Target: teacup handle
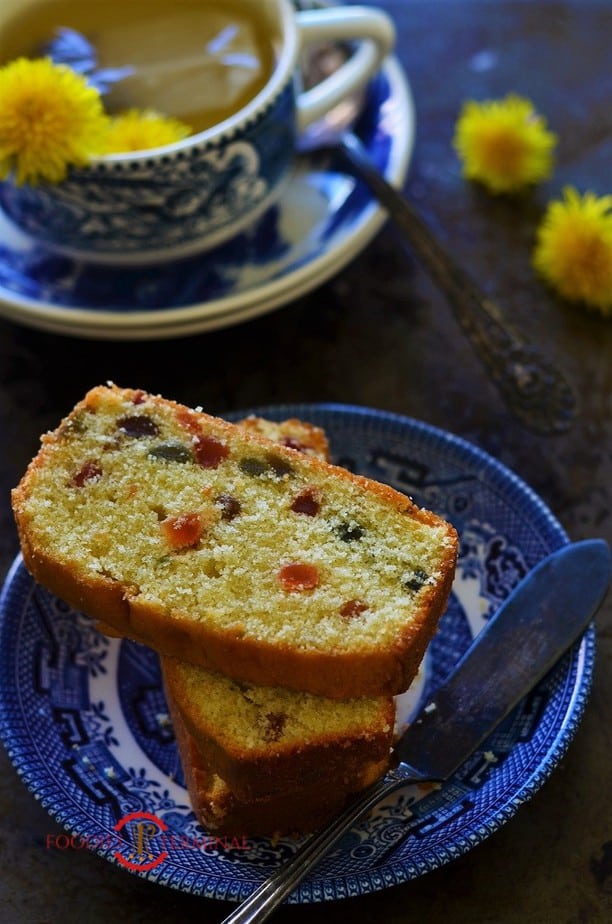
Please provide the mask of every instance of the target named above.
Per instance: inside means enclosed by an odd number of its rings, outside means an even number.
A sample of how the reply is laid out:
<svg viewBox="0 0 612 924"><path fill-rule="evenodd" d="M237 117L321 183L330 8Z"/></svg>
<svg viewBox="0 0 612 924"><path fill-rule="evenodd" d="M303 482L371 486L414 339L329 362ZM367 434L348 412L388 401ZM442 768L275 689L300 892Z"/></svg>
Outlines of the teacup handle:
<svg viewBox="0 0 612 924"><path fill-rule="evenodd" d="M322 117L349 94L358 90L376 73L385 57L392 51L395 41L395 27L390 17L384 12L367 7L348 7L326 8L303 11L296 13L296 21L302 49L307 46L318 42L361 40L355 53L331 75L312 88L299 93L296 101L297 111L297 126L299 131Z"/></svg>

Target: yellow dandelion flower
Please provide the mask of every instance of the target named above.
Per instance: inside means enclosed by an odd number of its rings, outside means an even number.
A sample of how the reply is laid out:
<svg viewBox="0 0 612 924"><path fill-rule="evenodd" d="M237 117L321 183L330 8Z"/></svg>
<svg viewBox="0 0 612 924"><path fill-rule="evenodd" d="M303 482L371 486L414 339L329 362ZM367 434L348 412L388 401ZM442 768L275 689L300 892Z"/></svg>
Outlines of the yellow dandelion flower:
<svg viewBox="0 0 612 924"><path fill-rule="evenodd" d="M19 58L0 69L0 179L13 173L17 184L35 184L40 180L56 183L64 179L69 165L84 166L95 153L105 129L107 120L98 91L89 86L84 78L65 66L55 64L48 58L34 59Z"/></svg>
<svg viewBox="0 0 612 924"><path fill-rule="evenodd" d="M191 134L191 128L177 119L163 116L153 110L142 110L132 109L124 112L111 119L110 125L104 143L104 154L121 153L138 151L165 146L180 140Z"/></svg>
<svg viewBox="0 0 612 924"><path fill-rule="evenodd" d="M537 232L537 241L533 256L533 265L537 272L566 299L579 302L598 310L604 315L612 317L612 195L598 197L590 191L581 196L574 187L566 187L563 191L563 199L550 203Z"/></svg>
<svg viewBox="0 0 612 924"><path fill-rule="evenodd" d="M545 119L537 114L531 101L512 93L502 100L493 100L481 102L466 101L456 123L453 144L463 164L463 177L481 182L493 193L513 193L524 187L547 179L552 172L553 152L557 139L555 134L547 129Z"/></svg>

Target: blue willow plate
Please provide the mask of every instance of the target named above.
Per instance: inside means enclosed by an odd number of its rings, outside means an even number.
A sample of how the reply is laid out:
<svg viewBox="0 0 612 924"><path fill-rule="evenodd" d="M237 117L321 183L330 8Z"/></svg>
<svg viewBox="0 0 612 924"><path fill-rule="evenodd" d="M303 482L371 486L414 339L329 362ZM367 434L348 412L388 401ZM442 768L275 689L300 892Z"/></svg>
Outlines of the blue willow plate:
<svg viewBox="0 0 612 924"><path fill-rule="evenodd" d="M197 824L185 789L162 689L157 657L145 647L100 636L90 620L35 584L18 558L8 576L0 602L0 726L8 754L28 787L66 829L103 857L155 882L199 895L234 901L245 897L297 848L294 839L214 840ZM298 416L326 428L336 463L390 484L454 522L461 537L459 561L450 604L430 649L410 709L444 678L501 601L540 559L568 541L564 531L541 500L507 468L469 443L419 422L385 412L340 405L290 405L257 410L273 419ZM384 801L298 888L290 900L307 903L359 895L409 880L455 859L497 830L545 781L563 755L577 727L587 699L594 659L594 631L592 627L468 762L442 788L426 791L410 786Z"/></svg>

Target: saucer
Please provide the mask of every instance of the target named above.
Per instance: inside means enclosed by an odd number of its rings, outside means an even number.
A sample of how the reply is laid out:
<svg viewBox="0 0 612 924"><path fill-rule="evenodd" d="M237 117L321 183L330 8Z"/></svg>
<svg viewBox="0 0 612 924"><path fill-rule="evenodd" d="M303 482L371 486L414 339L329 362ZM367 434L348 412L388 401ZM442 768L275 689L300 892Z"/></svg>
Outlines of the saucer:
<svg viewBox="0 0 612 924"><path fill-rule="evenodd" d="M126 868L149 881L201 896L235 901L245 898L298 849L295 838L246 838L244 844L217 841L199 825L189 801L165 701L159 662L151 649L98 633L93 621L35 583L18 557L0 595L0 737L25 784L77 843L125 869L125 853L135 848L122 829L127 817L147 817L171 837L152 839L142 865ZM565 531L538 495L500 462L464 440L418 421L386 412L350 406L312 404L243 409L233 418L251 413L277 420L297 417L324 428L329 438L333 461L357 473L386 483L453 522L461 538L452 595L400 720L404 723L444 680L499 605L542 558L568 542ZM499 830L543 785L560 762L577 729L587 701L594 666L595 630L593 625L468 760L444 784L431 788L408 786L379 803L298 886L288 901L304 903L338 900L386 889L451 863Z"/></svg>
<svg viewBox="0 0 612 924"><path fill-rule="evenodd" d="M317 287L340 270L370 242L386 220L386 214L364 185L344 172L333 156L312 153L297 157L281 199L252 228L223 245L198 256L146 267L103 266L52 253L20 232L0 213L0 316L35 328L80 337L118 339L153 339L180 336L232 325L271 311ZM370 85L364 110L355 128L375 164L391 183L401 187L406 176L414 142L414 106L408 81L397 59L390 58Z"/></svg>

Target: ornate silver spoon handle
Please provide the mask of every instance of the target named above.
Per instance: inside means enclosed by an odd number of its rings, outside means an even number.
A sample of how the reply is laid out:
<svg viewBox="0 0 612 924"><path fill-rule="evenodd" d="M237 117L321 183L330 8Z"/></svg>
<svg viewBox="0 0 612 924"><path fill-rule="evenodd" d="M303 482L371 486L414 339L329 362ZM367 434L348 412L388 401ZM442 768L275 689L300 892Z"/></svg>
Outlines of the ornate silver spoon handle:
<svg viewBox="0 0 612 924"><path fill-rule="evenodd" d="M261 924L297 886L307 874L330 850L340 839L365 813L376 805L382 798L410 781L401 777L395 778L390 774L367 789L336 818L317 833L309 837L288 862L275 874L267 880L228 916L224 918L222 924Z"/></svg>
<svg viewBox="0 0 612 924"><path fill-rule="evenodd" d="M407 201L380 173L371 163L359 140L352 133L343 134L335 149L339 149L354 173L366 183L387 211L397 227L449 301L458 321L510 411L529 429L546 435L564 432L570 427L575 412L575 397L563 374L534 347L524 342L504 320L497 306L481 292L465 272L443 248Z"/></svg>

